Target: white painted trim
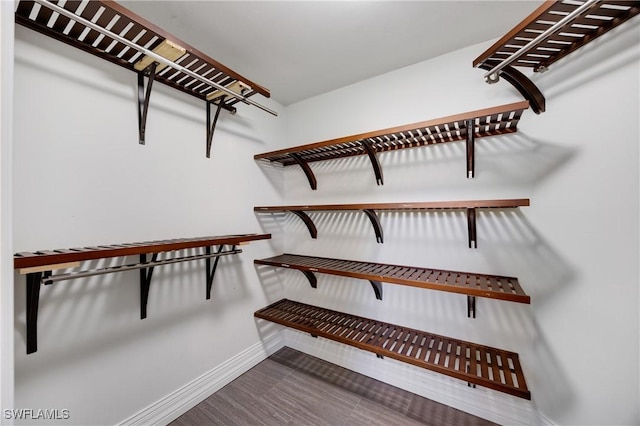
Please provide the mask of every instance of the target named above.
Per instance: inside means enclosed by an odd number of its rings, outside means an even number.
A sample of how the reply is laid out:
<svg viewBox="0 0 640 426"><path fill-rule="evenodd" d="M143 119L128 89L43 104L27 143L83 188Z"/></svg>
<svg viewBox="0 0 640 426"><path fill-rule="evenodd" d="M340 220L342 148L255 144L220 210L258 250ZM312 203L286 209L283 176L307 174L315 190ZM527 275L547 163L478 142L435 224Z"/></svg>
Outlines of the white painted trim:
<svg viewBox="0 0 640 426"><path fill-rule="evenodd" d="M13 94L14 52L14 1L0 1L0 182L0 345L2 349L0 355L0 406L3 411L14 407L14 290L12 218L12 155L13 133ZM12 420L4 419L3 415L0 424L5 425L13 424Z"/></svg>
<svg viewBox="0 0 640 426"><path fill-rule="evenodd" d="M119 426L150 425L165 425L172 421L256 365L284 346L282 332L277 332L267 337L187 384L144 409L138 413L121 422Z"/></svg>
<svg viewBox="0 0 640 426"><path fill-rule="evenodd" d="M523 399L485 388L471 388L459 380L391 359L378 359L371 353L325 339L315 338L295 330L285 329L284 334L285 346L289 347L357 372L440 403L500 424L519 425L527 425L538 424L539 414L533 403Z"/></svg>

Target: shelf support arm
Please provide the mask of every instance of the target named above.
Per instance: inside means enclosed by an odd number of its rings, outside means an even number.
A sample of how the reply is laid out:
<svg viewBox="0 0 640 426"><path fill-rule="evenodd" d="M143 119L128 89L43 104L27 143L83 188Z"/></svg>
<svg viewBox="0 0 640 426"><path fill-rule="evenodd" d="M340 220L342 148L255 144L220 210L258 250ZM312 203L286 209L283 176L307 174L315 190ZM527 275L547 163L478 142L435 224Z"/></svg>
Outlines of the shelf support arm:
<svg viewBox="0 0 640 426"><path fill-rule="evenodd" d="M291 210L291 214L292 213L301 219L307 227L311 236L311 238L316 239L317 239L317 229L314 223L310 217L303 211L299 210Z"/></svg>
<svg viewBox="0 0 640 426"><path fill-rule="evenodd" d="M305 276L309 281L310 284L312 288L317 289L317 278L313 272L312 271L304 270L300 270Z"/></svg>
<svg viewBox="0 0 640 426"><path fill-rule="evenodd" d="M140 303L141 315L141 319L145 319L147 316L147 305L148 299L151 280L154 269L154 265L149 267L140 269L140 290L141 296ZM146 261L146 254L140 254L140 263L145 265ZM158 253L153 253L151 262L157 262Z"/></svg>
<svg viewBox="0 0 640 426"><path fill-rule="evenodd" d="M467 312L468 318L476 318L476 296L467 295Z"/></svg>
<svg viewBox="0 0 640 426"><path fill-rule="evenodd" d="M39 295L41 286L42 272L28 273L26 279L27 288L26 289L26 338L27 354L33 353L37 351L37 325L39 301Z"/></svg>
<svg viewBox="0 0 640 426"><path fill-rule="evenodd" d="M146 92L144 86L144 71L138 73L138 114L139 136L139 144L145 145L145 136L147 116L151 91L155 78L157 62L153 62L147 69L149 73Z"/></svg>
<svg viewBox="0 0 640 426"><path fill-rule="evenodd" d="M214 277L222 251L223 251L224 245L220 245L219 249L218 249L213 263L213 267L211 267L211 257L212 251L210 246L205 247L205 252L208 257L206 257L206 266L205 264L206 272L206 298L208 301L211 297L211 293L212 285ZM231 252L235 251L235 245L231 248Z"/></svg>
<svg viewBox="0 0 640 426"><path fill-rule="evenodd" d="M377 185L383 185L383 175L382 171L381 166L377 157L376 152L371 141L367 140L361 141L362 145L368 156L372 165L376 179Z"/></svg>
<svg viewBox="0 0 640 426"><path fill-rule="evenodd" d="M381 224L378 216L374 209L364 209L363 211L367 216L370 220L374 230L376 237L377 243L383 243L383 232Z"/></svg>
<svg viewBox="0 0 640 426"><path fill-rule="evenodd" d="M211 102L207 101L206 104L206 110L207 120L206 124L207 128L206 147L206 158L210 158L212 143L213 134L219 117L220 112L224 103L226 96L222 96L219 100L217 106L215 115L212 121L211 116Z"/></svg>
<svg viewBox="0 0 640 426"><path fill-rule="evenodd" d="M373 280L369 280L371 284L377 300L382 300L382 286L381 282Z"/></svg>
<svg viewBox="0 0 640 426"><path fill-rule="evenodd" d="M475 119L470 119L465 122L467 132L466 137L466 158L467 178L474 178L475 172L475 160L474 156L475 152Z"/></svg>
<svg viewBox="0 0 640 426"><path fill-rule="evenodd" d="M295 153L289 153L290 156L302 169L307 178L312 190L317 190L317 181L315 176L309 165L299 154Z"/></svg>
<svg viewBox="0 0 640 426"><path fill-rule="evenodd" d="M469 248L477 248L477 243L476 220L476 208L467 208L468 235L468 244Z"/></svg>
<svg viewBox="0 0 640 426"><path fill-rule="evenodd" d="M546 99L538 87L527 77L521 72L510 66L506 66L500 70L500 76L512 85L524 98L530 102L531 109L537 114L545 112L546 106ZM486 61L477 67L486 70L491 70L494 66L498 64L498 61Z"/></svg>

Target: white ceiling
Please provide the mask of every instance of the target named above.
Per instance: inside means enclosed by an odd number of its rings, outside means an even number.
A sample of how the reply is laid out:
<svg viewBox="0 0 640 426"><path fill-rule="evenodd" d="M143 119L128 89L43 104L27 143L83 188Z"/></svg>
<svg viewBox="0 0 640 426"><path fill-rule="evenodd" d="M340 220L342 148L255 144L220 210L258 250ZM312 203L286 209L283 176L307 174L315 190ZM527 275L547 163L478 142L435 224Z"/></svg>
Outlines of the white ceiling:
<svg viewBox="0 0 640 426"><path fill-rule="evenodd" d="M284 105L293 103L467 46L502 36L542 3L538 1L160 1L123 1L123 5L249 79L270 89L273 99ZM474 58L469 57L469 67Z"/></svg>

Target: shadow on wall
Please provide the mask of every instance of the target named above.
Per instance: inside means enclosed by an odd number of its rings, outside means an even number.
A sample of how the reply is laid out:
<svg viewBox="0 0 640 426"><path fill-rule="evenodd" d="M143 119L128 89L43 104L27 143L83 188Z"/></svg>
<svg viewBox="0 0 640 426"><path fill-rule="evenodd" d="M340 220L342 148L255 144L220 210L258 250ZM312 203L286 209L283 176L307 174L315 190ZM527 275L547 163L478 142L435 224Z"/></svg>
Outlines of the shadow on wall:
<svg viewBox="0 0 640 426"><path fill-rule="evenodd" d="M15 315L16 349L16 376L21 376L21 380L28 380L54 366L72 364L86 359L159 333L165 333L177 324L182 324L200 316L209 316L217 318L248 297L249 291L241 260L235 255L220 258L213 282L210 301L206 299L205 261L198 261L160 266L154 270L150 288L146 319L140 321L140 306L139 271L132 271L96 276L41 286L38 319L38 352L25 356L26 328L26 292L25 277L16 273ZM83 262L83 270L112 266L126 262L114 258ZM173 253L176 257L196 254L196 248ZM136 263L137 259L129 256L126 264Z"/></svg>
<svg viewBox="0 0 640 426"><path fill-rule="evenodd" d="M506 181L511 186L515 184L537 185L570 159L574 153L573 149L535 138L520 131L519 133L479 139L476 143L476 156L475 161L476 179L493 186L504 186ZM464 141L458 141L408 149L379 153L378 157L382 168L385 186L397 187L410 194L431 189L454 188L466 186L466 145ZM309 163L318 181L318 188L331 185L332 192L337 195L353 194L354 188L368 188L375 183L375 177L368 156L356 156L340 159ZM289 167L271 166L270 171L264 173L274 185L277 179L270 174L277 170L284 169L285 173L295 173L295 179L306 182L306 178L298 166ZM262 170L267 170L269 166L264 165Z"/></svg>
<svg viewBox="0 0 640 426"><path fill-rule="evenodd" d="M285 191L285 182L283 170L285 168L278 163L273 163L269 161L265 160L263 161L255 161L264 175L274 188L281 197L284 197Z"/></svg>

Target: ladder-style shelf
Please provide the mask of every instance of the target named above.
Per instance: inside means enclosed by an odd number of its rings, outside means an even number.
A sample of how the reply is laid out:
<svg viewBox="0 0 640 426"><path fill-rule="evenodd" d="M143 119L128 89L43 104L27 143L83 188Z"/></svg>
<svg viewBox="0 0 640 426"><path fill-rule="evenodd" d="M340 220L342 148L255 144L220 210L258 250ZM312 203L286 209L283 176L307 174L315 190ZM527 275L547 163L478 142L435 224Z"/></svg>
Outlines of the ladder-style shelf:
<svg viewBox="0 0 640 426"><path fill-rule="evenodd" d="M254 313L255 317L269 321L307 333L315 337L322 337L374 353L379 357L388 357L465 381L469 384L478 385L526 399L531 399L517 353L481 345L362 317L283 299Z"/></svg>
<svg viewBox="0 0 640 426"><path fill-rule="evenodd" d="M545 72L549 66L619 25L640 13L640 1L617 1L603 0L569 1L546 1L493 45L473 61L473 66L486 70L485 80L490 83L495 83L502 77L514 86L531 104L532 110L536 113L545 112L545 99L541 92L532 81L514 67L532 68L536 72Z"/></svg>
<svg viewBox="0 0 640 426"><path fill-rule="evenodd" d="M317 239L317 229L313 221L306 212L329 211L362 211L371 221L378 243L383 243L383 229L377 211L423 211L446 210L466 210L468 229L468 248L477 247L476 226L476 210L480 208L496 209L500 208L514 208L531 205L529 199L503 199L501 200L442 201L430 202L384 203L352 204L317 205L281 206L268 206L254 207L254 212L261 213L284 212L290 212L300 218L307 227L312 238Z"/></svg>
<svg viewBox="0 0 640 426"><path fill-rule="evenodd" d="M221 108L235 114L237 102L249 104L275 115L273 111L249 98L256 94L270 97L269 90L244 77L181 40L113 1L76 1L56 2L45 0L26 1L21 0L14 14L17 23L130 70L138 74L138 108L139 142L144 145L147 112L153 82L157 81L206 102L207 112L207 138L206 155L210 156L212 136ZM215 115L213 118L211 106L215 106ZM146 90L144 82L145 75L147 79Z"/></svg>
<svg viewBox="0 0 640 426"><path fill-rule="evenodd" d="M254 260L254 264L272 266L298 270L304 274L313 288L317 288L317 278L313 273L318 273L369 280L372 286L377 299L382 300L382 282L462 294L467 295L467 313L469 317L475 318L476 310L476 297L482 297L529 304L530 298L521 287L517 278L464 272L451 271L412 266L404 266L367 262L289 254L283 254L275 257Z"/></svg>
<svg viewBox="0 0 640 426"><path fill-rule="evenodd" d="M244 234L239 235L215 236L129 243L123 244L17 253L14 257L14 268L26 276L26 326L27 354L37 351L37 323L39 299L41 284L47 285L61 281L132 270L140 270L140 298L141 320L147 317L147 304L152 274L156 266L206 259L206 298L210 299L212 283L220 257L241 253L236 247L254 241L272 238L270 234ZM115 266L98 269L63 273L53 275L52 271L79 267L82 261L139 255L139 263ZM197 248L204 248L203 253L180 257L158 259L159 253ZM210 259L214 259L213 266Z"/></svg>
<svg viewBox="0 0 640 426"><path fill-rule="evenodd" d="M517 126L522 114L530 105L527 101L478 110L427 121L329 140L255 155L254 159L278 163L284 166L299 165L305 174L312 189L317 189L317 179L308 163L368 154L378 185L383 184L383 173L377 154L383 152L429 145L466 140L467 176L471 178L475 175L474 156L474 140L478 138L513 133L517 131Z"/></svg>

